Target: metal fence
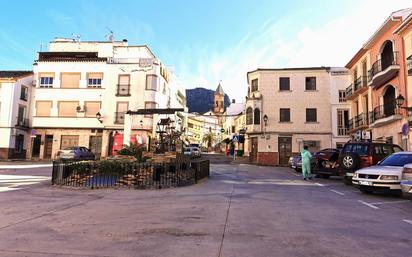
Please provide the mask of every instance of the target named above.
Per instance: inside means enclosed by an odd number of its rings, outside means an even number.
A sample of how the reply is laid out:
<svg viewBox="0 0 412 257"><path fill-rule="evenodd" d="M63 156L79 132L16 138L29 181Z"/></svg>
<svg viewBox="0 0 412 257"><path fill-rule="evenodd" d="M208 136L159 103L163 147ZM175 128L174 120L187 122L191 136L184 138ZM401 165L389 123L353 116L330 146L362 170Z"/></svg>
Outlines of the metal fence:
<svg viewBox="0 0 412 257"><path fill-rule="evenodd" d="M68 162L56 161L53 162L52 178L51 184L65 186L91 188L91 189L121 187L127 188L144 189L156 189L185 186L194 184L203 179L209 177L209 166L210 164L208 160L188 161L180 161L179 159L166 163L154 163L150 162L144 163L111 160L97 161Z"/></svg>

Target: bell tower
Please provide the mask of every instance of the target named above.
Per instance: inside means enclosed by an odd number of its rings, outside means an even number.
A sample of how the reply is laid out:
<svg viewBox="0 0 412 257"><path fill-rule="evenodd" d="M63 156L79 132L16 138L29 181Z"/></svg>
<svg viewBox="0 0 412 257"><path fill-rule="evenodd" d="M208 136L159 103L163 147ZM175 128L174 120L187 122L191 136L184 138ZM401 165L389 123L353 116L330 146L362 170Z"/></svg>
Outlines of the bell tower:
<svg viewBox="0 0 412 257"><path fill-rule="evenodd" d="M214 97L214 113L217 114L223 114L225 110L224 103L225 94L220 83L219 82L217 89L215 90Z"/></svg>

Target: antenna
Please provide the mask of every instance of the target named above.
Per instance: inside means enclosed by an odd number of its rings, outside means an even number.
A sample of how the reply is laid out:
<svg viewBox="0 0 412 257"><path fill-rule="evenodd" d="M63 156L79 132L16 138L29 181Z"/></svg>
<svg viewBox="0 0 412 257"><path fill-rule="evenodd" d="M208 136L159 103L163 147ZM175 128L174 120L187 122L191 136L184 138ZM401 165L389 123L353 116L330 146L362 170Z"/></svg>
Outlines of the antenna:
<svg viewBox="0 0 412 257"><path fill-rule="evenodd" d="M43 47L43 43L40 43L40 52L42 52Z"/></svg>
<svg viewBox="0 0 412 257"><path fill-rule="evenodd" d="M73 41L74 41L77 42L75 41L80 42L80 40L81 36L73 33L71 33L72 37L73 37Z"/></svg>
<svg viewBox="0 0 412 257"><path fill-rule="evenodd" d="M104 36L107 37L105 38L109 41L113 42L114 40L114 33L110 28L106 27L106 28L109 32L109 34Z"/></svg>

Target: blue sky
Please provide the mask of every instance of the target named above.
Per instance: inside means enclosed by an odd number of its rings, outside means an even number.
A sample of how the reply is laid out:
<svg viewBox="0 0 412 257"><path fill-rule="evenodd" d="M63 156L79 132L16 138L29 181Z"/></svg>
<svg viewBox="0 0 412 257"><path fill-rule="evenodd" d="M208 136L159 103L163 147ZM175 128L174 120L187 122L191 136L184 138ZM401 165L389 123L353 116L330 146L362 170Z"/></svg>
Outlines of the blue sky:
<svg viewBox="0 0 412 257"><path fill-rule="evenodd" d="M104 40L109 28L113 30L116 39L128 38L130 44L148 44L159 58L174 69L187 88L202 86L214 89L220 79L225 90L232 99L243 100L247 86L245 78L247 71L262 67L318 66L343 66L392 11L412 6L412 1L406 0L357 0L313 1L294 0L284 1L265 0L191 1L178 0L98 1L75 0L67 1L47 1L43 0L22 2L0 0L4 11L0 17L0 69L30 69L37 52L43 43L43 50L54 37L71 37L72 33L80 35L82 40Z"/></svg>

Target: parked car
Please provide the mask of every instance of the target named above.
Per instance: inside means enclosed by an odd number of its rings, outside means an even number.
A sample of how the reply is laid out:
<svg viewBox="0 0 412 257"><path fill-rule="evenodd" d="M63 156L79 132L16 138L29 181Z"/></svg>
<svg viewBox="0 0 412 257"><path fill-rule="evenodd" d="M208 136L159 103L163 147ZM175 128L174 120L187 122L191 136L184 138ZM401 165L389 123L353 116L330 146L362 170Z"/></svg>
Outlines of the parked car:
<svg viewBox="0 0 412 257"><path fill-rule="evenodd" d="M340 151L339 149L331 148L327 148L317 152L313 155L314 161L316 164L314 170L313 168L313 173L317 174L321 177L324 178L328 178L332 175L336 174L337 167L339 166L338 162Z"/></svg>
<svg viewBox="0 0 412 257"><path fill-rule="evenodd" d="M199 148L197 147L185 147L184 150L184 155L187 155L191 157L192 158L200 158L201 156L201 152Z"/></svg>
<svg viewBox="0 0 412 257"><path fill-rule="evenodd" d="M412 196L412 164L407 164L403 167L402 173L401 184L402 193L408 196Z"/></svg>
<svg viewBox="0 0 412 257"><path fill-rule="evenodd" d="M63 150L60 150L59 153L59 159L64 160L93 160L95 159L95 155L91 152L91 150L85 147L77 146L73 146L75 147L68 147Z"/></svg>
<svg viewBox="0 0 412 257"><path fill-rule="evenodd" d="M369 142L363 141L361 142L350 142L345 144L341 152L340 152L338 160L339 168L334 171L334 175L344 175L344 180L345 184L351 184L353 176L356 170L367 167L375 165L382 160L393 153L400 152L404 150L398 145L379 142Z"/></svg>
<svg viewBox="0 0 412 257"><path fill-rule="evenodd" d="M407 164L412 163L412 152L398 152L389 156L380 162L376 165L361 169L356 171L352 179L352 183L358 186L361 191L365 193L371 193L376 190L396 190L400 192L401 188L400 184L402 176L403 167Z"/></svg>
<svg viewBox="0 0 412 257"><path fill-rule="evenodd" d="M297 154L290 157L288 162L289 166L290 167L294 169L298 172L301 172L302 170L302 162L301 155L299 154ZM312 171L315 168L316 164L316 159L314 158L311 159L311 163Z"/></svg>

